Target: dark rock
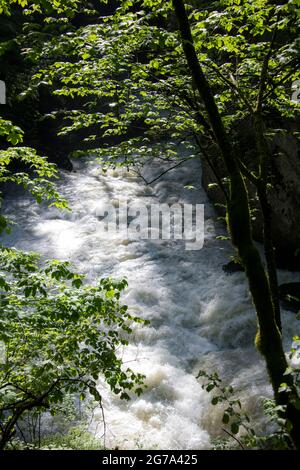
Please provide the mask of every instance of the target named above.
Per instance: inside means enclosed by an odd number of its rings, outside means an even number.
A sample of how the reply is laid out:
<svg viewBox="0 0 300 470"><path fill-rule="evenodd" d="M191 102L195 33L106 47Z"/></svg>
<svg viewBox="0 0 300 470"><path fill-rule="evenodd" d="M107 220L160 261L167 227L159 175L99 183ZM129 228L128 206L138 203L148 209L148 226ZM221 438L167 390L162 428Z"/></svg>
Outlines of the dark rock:
<svg viewBox="0 0 300 470"><path fill-rule="evenodd" d="M272 155L272 168L274 176L273 186L268 193L272 212L272 223L273 237L278 268L295 271L300 271L300 160L299 144L293 134L296 123L289 123L290 128L288 134L277 134L270 147ZM209 197L215 204L216 210L220 216L225 217L225 198L219 187L209 185L217 182L215 176L207 162L203 158L202 171L202 184ZM256 196L256 189L251 183L247 182L250 203L253 214L252 227L254 239L259 242L263 242L262 217L259 202ZM253 147L254 138L251 132L251 126L248 122L248 134L244 123L239 130L239 135L246 135L238 153L243 155L246 163L255 161L256 156ZM218 156L218 150L212 147L209 152L219 177L225 177L226 173L222 159Z"/></svg>
<svg viewBox="0 0 300 470"><path fill-rule="evenodd" d="M245 270L243 266L238 262L234 260L232 260L226 264L222 266L223 271L227 274L231 274L235 272L244 272Z"/></svg>
<svg viewBox="0 0 300 470"><path fill-rule="evenodd" d="M293 283L286 283L279 286L279 297L283 308L284 308L290 311L298 313L300 310L300 282L297 282Z"/></svg>

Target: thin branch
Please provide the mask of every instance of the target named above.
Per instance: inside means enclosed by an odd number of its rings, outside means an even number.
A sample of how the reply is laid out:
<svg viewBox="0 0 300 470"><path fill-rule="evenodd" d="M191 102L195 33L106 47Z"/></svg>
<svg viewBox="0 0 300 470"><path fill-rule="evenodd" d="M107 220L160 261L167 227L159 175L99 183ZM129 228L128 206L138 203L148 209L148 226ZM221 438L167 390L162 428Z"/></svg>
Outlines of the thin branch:
<svg viewBox="0 0 300 470"><path fill-rule="evenodd" d="M187 161L188 161L194 158L195 157L189 157L187 158L182 160L175 165L162 172L159 176L156 177L152 180L151 181L147 181L145 177L139 172L136 170L134 170L137 175L140 176L145 183L146 185L150 185L158 180L164 175L170 171L178 167Z"/></svg>
<svg viewBox="0 0 300 470"><path fill-rule="evenodd" d="M106 449L106 430L107 428L106 423L104 410L102 402L102 398L99 404L100 404L100 406L103 422L103 435L100 437L104 437L103 438L104 449Z"/></svg>
<svg viewBox="0 0 300 470"><path fill-rule="evenodd" d="M28 447L28 443L22 430L17 421L16 426L16 427L20 434L26 446Z"/></svg>
<svg viewBox="0 0 300 470"><path fill-rule="evenodd" d="M265 90L266 90L269 67L269 64L277 34L277 25L273 32L268 51L265 57L264 58L261 73L258 95L257 100L255 112L260 113L262 109L263 102ZM277 15L277 22L279 18Z"/></svg>
<svg viewBox="0 0 300 470"><path fill-rule="evenodd" d="M237 442L242 449L243 450L245 450L245 448L238 438L237 438L232 434L228 431L226 429L222 428L222 430Z"/></svg>
<svg viewBox="0 0 300 470"><path fill-rule="evenodd" d="M247 168L245 164L240 160L239 159L239 164L242 174L251 182L256 186L257 186L258 180L259 180L257 176Z"/></svg>
<svg viewBox="0 0 300 470"><path fill-rule="evenodd" d="M277 82L272 81L271 89L266 93L264 97L265 99L269 97L269 96L274 90L274 89L283 84L295 73L295 69L292 69L283 77L276 83Z"/></svg>
<svg viewBox="0 0 300 470"><path fill-rule="evenodd" d="M223 193L226 200L228 203L229 197L224 184L222 180L211 161L210 156L209 158L208 154L202 145L199 138L195 132L194 136L197 143L203 155L214 175L217 181L220 188Z"/></svg>
<svg viewBox="0 0 300 470"><path fill-rule="evenodd" d="M177 96L176 98L180 98L186 102L189 106L196 114L196 122L200 123L211 135L212 133L211 128L208 122L200 112L196 102L193 102L192 98L189 97L187 93L182 90L179 86L172 84L168 83L164 80L151 73L150 71L143 68L143 72L148 74L151 77L157 81L162 83L163 87L164 86L173 92L177 92ZM176 103L176 99L172 105L187 112L187 109L183 108L180 104ZM170 103L169 95L166 95L165 97Z"/></svg>
<svg viewBox="0 0 300 470"><path fill-rule="evenodd" d="M247 98L244 94L238 87L236 82L234 78L228 79L219 69L215 64L205 63L205 66L212 69L219 77L222 80L227 84L238 97L246 106L248 110L252 115L253 112L253 108L251 104Z"/></svg>

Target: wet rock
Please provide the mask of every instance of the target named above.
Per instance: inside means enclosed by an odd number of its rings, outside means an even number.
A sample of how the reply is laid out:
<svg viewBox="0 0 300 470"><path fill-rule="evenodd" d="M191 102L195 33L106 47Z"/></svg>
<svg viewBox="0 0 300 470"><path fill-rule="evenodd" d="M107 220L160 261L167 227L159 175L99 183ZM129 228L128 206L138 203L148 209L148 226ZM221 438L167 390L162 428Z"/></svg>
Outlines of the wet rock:
<svg viewBox="0 0 300 470"><path fill-rule="evenodd" d="M227 274L231 274L235 272L243 272L245 271L243 266L237 261L233 260L222 266L223 271Z"/></svg>

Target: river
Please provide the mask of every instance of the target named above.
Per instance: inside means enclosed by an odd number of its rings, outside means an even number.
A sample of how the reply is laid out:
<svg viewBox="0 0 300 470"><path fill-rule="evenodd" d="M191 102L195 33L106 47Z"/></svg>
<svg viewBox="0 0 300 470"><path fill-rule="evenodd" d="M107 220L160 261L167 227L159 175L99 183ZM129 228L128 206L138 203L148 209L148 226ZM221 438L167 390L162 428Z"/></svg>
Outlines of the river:
<svg viewBox="0 0 300 470"><path fill-rule="evenodd" d="M261 397L271 395L264 365L253 345L256 321L243 272L225 275L221 266L228 262L233 252L228 242L215 239L224 233L224 226L217 219L212 206L200 185L202 168L194 162L189 162L167 174L149 187L134 174L121 169L111 170L104 174L92 157L74 161L75 172L62 172L58 185L60 192L68 199L72 212L68 213L37 204L23 191L11 191L6 195L4 210L16 223L11 235L4 235L4 244L21 249L40 252L45 257L71 261L81 273L86 273L90 281L102 276L127 277L129 284L123 299L131 312L151 321L150 326L136 327L129 346L122 353L123 360L132 368L145 374L147 389L143 395L124 403L111 394L103 384L98 385L102 394L106 424L106 446L124 449L142 448L167 449L208 449L211 444L211 438L220 433L222 410L210 404L211 397L201 387L201 383L195 378L199 370L218 371L225 382L237 388L244 407L253 417L255 423L264 428L266 423L261 418ZM199 251L185 251L183 241L161 240L157 241L145 240L128 241L117 234L105 238L99 236L99 219L96 212L107 202L119 201L142 201L146 203L197 203L205 205L205 246ZM294 313L283 312L286 347L299 327ZM103 433L102 416L100 410L95 410L90 429L100 438ZM281 271L280 282L291 281L291 273ZM159 169L154 167L145 171L154 176ZM184 185L194 185L196 189L185 189Z"/></svg>

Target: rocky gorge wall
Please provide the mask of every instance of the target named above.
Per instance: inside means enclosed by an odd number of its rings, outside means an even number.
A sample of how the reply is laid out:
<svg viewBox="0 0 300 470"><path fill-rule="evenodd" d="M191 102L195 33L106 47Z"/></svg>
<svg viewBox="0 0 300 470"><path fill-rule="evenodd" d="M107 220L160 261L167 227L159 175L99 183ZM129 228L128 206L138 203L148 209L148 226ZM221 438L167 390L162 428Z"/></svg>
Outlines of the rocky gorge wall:
<svg viewBox="0 0 300 470"><path fill-rule="evenodd" d="M287 134L277 134L274 138L271 145L272 157L272 170L274 177L273 184L269 191L269 200L272 212L272 229L278 267L291 270L300 271L300 159L299 144L293 129ZM211 187L211 183L216 183L216 178L207 162L203 158L202 169L202 184L209 197L215 204L216 211L221 215L225 215L225 209L221 205L226 203L221 190L215 186ZM262 220L259 209L259 203L256 197L256 193L254 185L247 182L251 207L253 211L252 227L255 240L261 242L263 237L262 230ZM224 167L221 160L217 155L213 155L212 157L217 169L218 174L222 177L226 175ZM253 149L245 152L246 157L250 158L253 153ZM248 142L253 142L252 137L248 132Z"/></svg>

